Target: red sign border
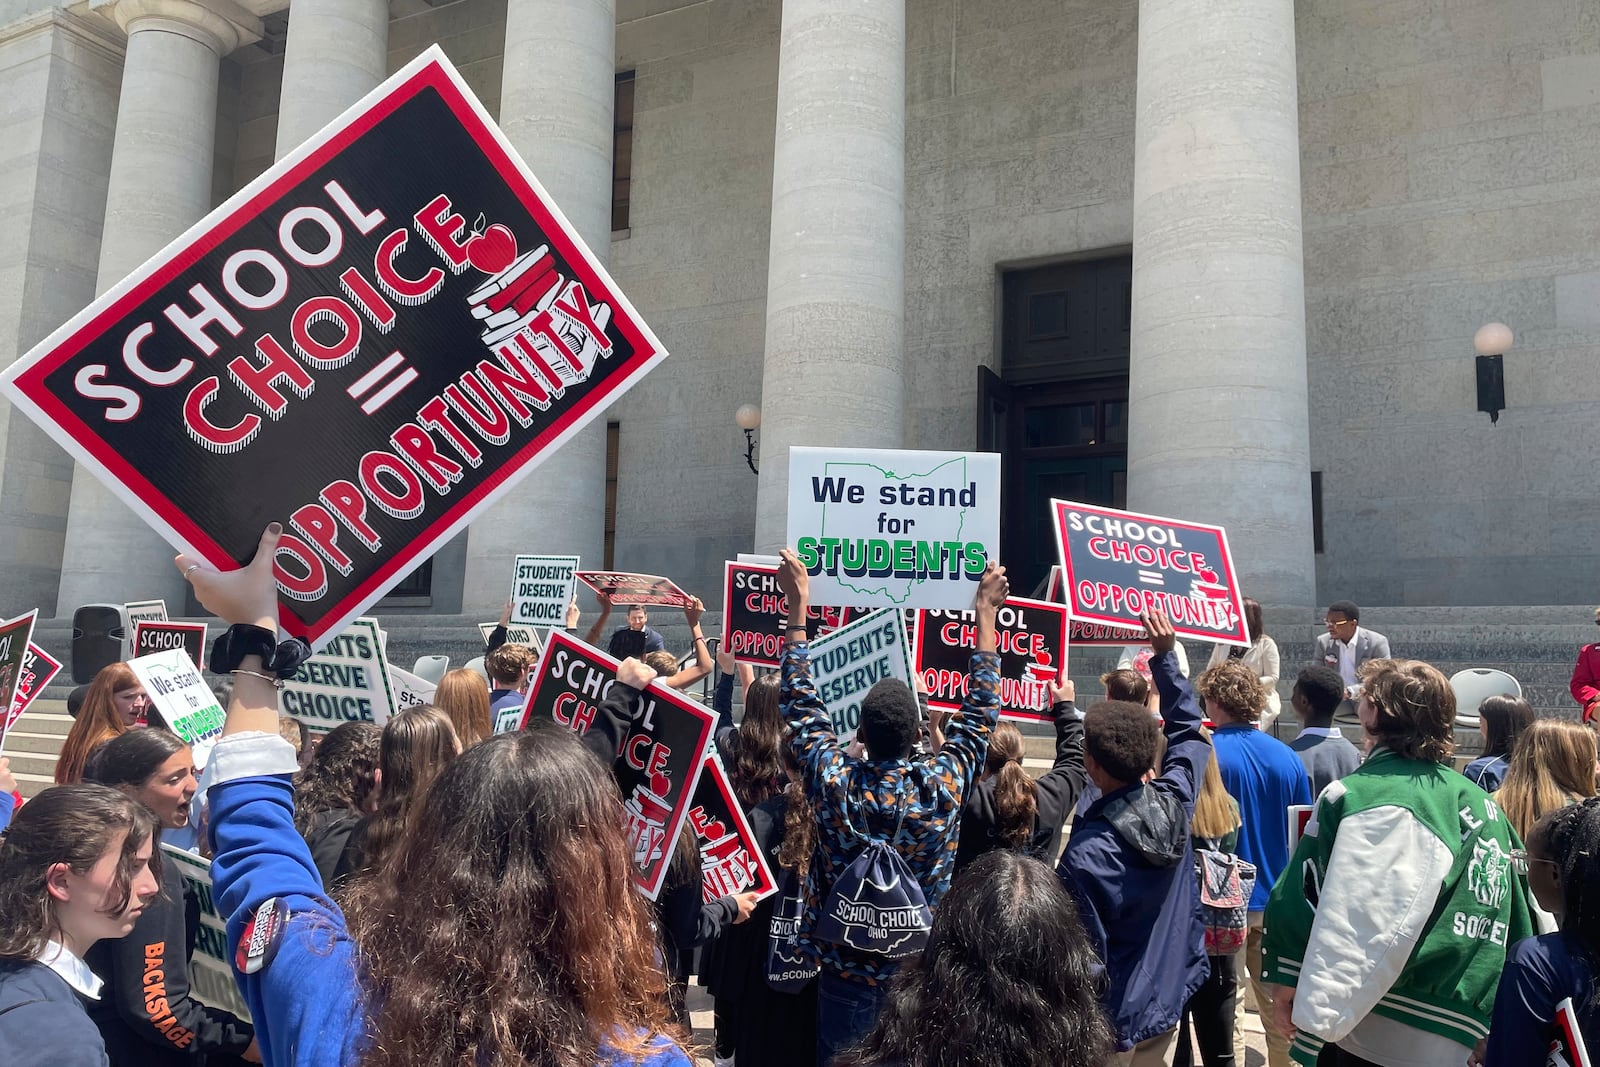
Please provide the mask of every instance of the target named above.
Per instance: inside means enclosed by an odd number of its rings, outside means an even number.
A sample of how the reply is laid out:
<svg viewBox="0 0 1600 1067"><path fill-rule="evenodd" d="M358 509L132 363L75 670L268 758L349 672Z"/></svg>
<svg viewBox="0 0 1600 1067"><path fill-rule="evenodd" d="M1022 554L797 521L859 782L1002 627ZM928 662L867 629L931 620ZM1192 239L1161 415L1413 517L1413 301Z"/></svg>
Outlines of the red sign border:
<svg viewBox="0 0 1600 1067"><path fill-rule="evenodd" d="M732 602L733 588L733 574L737 568L748 572L777 574L778 567L770 565L725 561L720 640L720 646L723 651L729 650L730 640L731 613L729 609ZM781 664L780 658L751 657L741 653L734 656L736 662L742 662L758 668L778 668Z"/></svg>
<svg viewBox="0 0 1600 1067"><path fill-rule="evenodd" d="M626 576L653 579L665 581L681 599L675 602L656 599L641 601L616 599L616 594L612 594L612 606L623 607L641 606L645 607L680 608L687 607L693 598L672 579L663 575L602 569L600 570L578 570L574 572L577 580L595 593L600 593L605 591L592 583L587 576L600 575ZM624 592L623 596L635 595Z"/></svg>
<svg viewBox="0 0 1600 1067"><path fill-rule="evenodd" d="M1067 609L1071 618L1120 628L1127 627L1127 618L1080 610L1076 602L1076 592L1066 538L1066 508L1116 518L1131 518L1199 532L1216 535L1222 550L1223 576L1231 594L1230 603L1237 612L1239 621L1237 631L1225 634L1214 631L1201 630L1173 621L1173 630L1180 636L1248 647L1250 643L1244 618L1241 591L1231 556L1231 551L1224 527L1053 498L1050 504L1065 588Z"/></svg>
<svg viewBox="0 0 1600 1067"><path fill-rule="evenodd" d="M635 352L626 363L615 364L612 388L592 390L470 492L448 498L440 515L408 540L404 548L359 585L308 622L280 595L280 623L289 634L306 638L316 648L376 603L383 594L566 440L610 400L622 394L667 354L601 265L569 235L571 225L497 127L438 45L433 45L284 160L280 174L270 169L174 240L132 274L0 374L0 390L50 434L169 541L223 571L241 565L54 396L45 386L46 376L77 355L195 261L217 247L407 101L428 91L437 92L544 232L545 239L572 264L587 268L595 295L622 310L612 320Z"/></svg>
<svg viewBox="0 0 1600 1067"><path fill-rule="evenodd" d="M683 830L713 737L717 716L710 709L686 697L657 680L652 682L646 691L672 705L688 712L701 721L702 727L700 743L701 759L695 762L691 776L681 793L681 802L674 806L668 839L675 842ZM519 730L526 730L539 685L549 677L546 666L558 648L590 657L607 666L614 674L621 662L605 652L563 631L553 631L531 676ZM656 900L668 871L670 851L661 864L653 883L644 881L635 870L635 883L650 900Z"/></svg>
<svg viewBox="0 0 1600 1067"><path fill-rule="evenodd" d="M4 718L0 718L0 751L3 751L5 737L40 694L64 668L64 664L31 640L31 627L27 652L49 664L52 668L31 691L19 706L17 690L21 685L19 677L10 702L5 708Z"/></svg>
<svg viewBox="0 0 1600 1067"><path fill-rule="evenodd" d="M740 837L748 843L750 851L756 862L761 881L745 892L754 891L758 893L757 902L776 893L778 889L776 878L760 845L756 840L747 816L732 789L731 781L713 746L709 746L704 758L699 782L703 782L709 773L718 791L733 817ZM702 890L702 903L711 903L705 899Z"/></svg>

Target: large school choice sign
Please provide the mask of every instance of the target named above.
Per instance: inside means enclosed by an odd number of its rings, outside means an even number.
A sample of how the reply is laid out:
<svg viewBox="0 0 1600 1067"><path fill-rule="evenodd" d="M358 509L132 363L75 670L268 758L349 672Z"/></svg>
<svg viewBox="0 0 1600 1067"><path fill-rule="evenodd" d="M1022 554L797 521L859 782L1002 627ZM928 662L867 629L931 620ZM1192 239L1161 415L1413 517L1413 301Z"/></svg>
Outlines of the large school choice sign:
<svg viewBox="0 0 1600 1067"><path fill-rule="evenodd" d="M515 558L511 622L516 625L560 628L564 626L567 608L573 599L580 558L575 556L519 555Z"/></svg>
<svg viewBox="0 0 1600 1067"><path fill-rule="evenodd" d="M661 346L435 45L0 374L0 390L176 547L225 571L249 561L268 521L286 526L275 557L282 627L320 648L666 356Z"/></svg>
<svg viewBox="0 0 1600 1067"><path fill-rule="evenodd" d="M4 752L4 737L41 692L63 668L63 664L56 660L40 647L30 641L25 652L9 711L0 730L0 752Z"/></svg>
<svg viewBox="0 0 1600 1067"><path fill-rule="evenodd" d="M808 570L812 602L837 606L964 609L972 606L985 566L999 554L1000 462L999 454L794 447L790 451L787 540Z"/></svg>
<svg viewBox="0 0 1600 1067"><path fill-rule="evenodd" d="M814 686L832 721L834 731L841 743L847 743L855 737L860 725L861 705L868 692L879 681L892 678L911 686L913 671L908 644L904 612L887 607L866 614L809 644L811 674Z"/></svg>
<svg viewBox="0 0 1600 1067"><path fill-rule="evenodd" d="M709 903L726 896L755 891L760 899L777 892L776 879L733 790L731 782L715 750L708 751L688 816L688 823L696 837L700 860L703 903Z"/></svg>
<svg viewBox="0 0 1600 1067"><path fill-rule="evenodd" d="M214 901L210 860L163 843L163 862L175 863L186 885L197 897L199 904L199 924L189 968L190 992L203 1003L249 1021L251 1017L233 975L230 954L227 950L226 917L220 915Z"/></svg>
<svg viewBox="0 0 1600 1067"><path fill-rule="evenodd" d="M210 752L223 729L225 712L186 649L178 647L129 660L128 664L144 687L156 711L169 730L190 746L195 764L203 768L208 761Z"/></svg>
<svg viewBox="0 0 1600 1067"><path fill-rule="evenodd" d="M1001 658L1000 713L1001 718L1039 722L1050 722L1050 687L1062 677L1067 665L1067 610L1061 605L1019 597L1008 598L997 613L997 646ZM928 694L928 705L947 710L958 710L966 701L970 687L969 671L971 658L977 647L975 611L926 610L918 613L914 651L915 666Z"/></svg>
<svg viewBox="0 0 1600 1067"><path fill-rule="evenodd" d="M1068 606L1073 619L1110 626L1140 625L1139 616L1151 610L1165 611L1178 635L1248 647L1250 640L1244 620L1242 600L1224 528L1068 501L1052 500L1051 505Z"/></svg>
<svg viewBox="0 0 1600 1067"><path fill-rule="evenodd" d="M664 883L674 846L687 821L715 723L715 716L706 708L657 681L648 686L633 709L633 721L614 764L624 804L636 885L653 901ZM531 680L520 726L525 729L534 720L551 720L581 735L587 733L614 678L619 661L560 630L552 634Z"/></svg>
<svg viewBox="0 0 1600 1067"><path fill-rule="evenodd" d="M725 566L721 649L741 662L767 667L779 667L788 615L787 599L777 585L777 565L728 561ZM807 637L811 639L836 629L848 620L851 609L810 606L807 613Z"/></svg>
<svg viewBox="0 0 1600 1067"><path fill-rule="evenodd" d="M396 710L396 701L376 618L356 619L341 633L326 642L325 648L302 664L284 684L280 698L282 710L318 734L325 733L346 722L364 721L383 726Z"/></svg>

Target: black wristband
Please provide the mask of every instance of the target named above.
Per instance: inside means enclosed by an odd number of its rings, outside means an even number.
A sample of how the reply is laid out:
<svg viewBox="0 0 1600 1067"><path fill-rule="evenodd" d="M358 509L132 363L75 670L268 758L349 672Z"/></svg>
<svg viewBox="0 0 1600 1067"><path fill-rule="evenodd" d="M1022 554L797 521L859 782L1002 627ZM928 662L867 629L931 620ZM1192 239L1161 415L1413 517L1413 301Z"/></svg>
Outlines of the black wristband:
<svg viewBox="0 0 1600 1067"><path fill-rule="evenodd" d="M235 624L219 635L213 644L208 669L217 674L227 674L235 670L246 656L259 654L266 669L281 679L290 677L311 655L310 646L303 640L295 638L279 643L274 632L251 624Z"/></svg>

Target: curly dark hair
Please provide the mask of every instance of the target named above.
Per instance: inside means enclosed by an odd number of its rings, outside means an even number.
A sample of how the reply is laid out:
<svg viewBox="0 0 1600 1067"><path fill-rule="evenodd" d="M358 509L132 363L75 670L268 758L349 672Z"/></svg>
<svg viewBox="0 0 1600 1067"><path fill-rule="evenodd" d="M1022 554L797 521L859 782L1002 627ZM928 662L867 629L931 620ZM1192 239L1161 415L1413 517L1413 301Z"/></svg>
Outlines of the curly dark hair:
<svg viewBox="0 0 1600 1067"><path fill-rule="evenodd" d="M1098 1000L1099 963L1072 900L1048 865L1022 854L999 849L978 858L959 875L935 912L930 940L920 959L906 966L893 978L882 1013L861 1046L835 1061L848 1067L965 1067L972 1064L1004 1064L1008 1067L1058 1067L1100 1064L1111 1054L1115 1036Z"/></svg>
<svg viewBox="0 0 1600 1067"><path fill-rule="evenodd" d="M1091 756L1108 775L1120 782L1129 783L1138 781L1154 766L1161 732L1147 707L1123 701L1102 701L1092 705L1084 712L1085 754Z"/></svg>
<svg viewBox="0 0 1600 1067"><path fill-rule="evenodd" d="M1439 670L1424 662L1412 660L1389 660L1360 675L1364 686L1362 699L1369 702L1376 713L1375 723L1370 732L1379 743L1405 758L1448 763L1454 750L1455 695L1447 679ZM1364 668L1380 661L1369 661Z"/></svg>
<svg viewBox="0 0 1600 1067"><path fill-rule="evenodd" d="M295 778L294 821L297 830L303 835L307 833L314 816L327 811L349 811L361 813L373 788L376 769L378 765L382 730L371 722L348 722L336 727L320 740L309 763Z"/></svg>
<svg viewBox="0 0 1600 1067"><path fill-rule="evenodd" d="M763 674L752 681L744 696L744 714L736 734L730 778L736 797L747 811L783 790L785 783L783 754L786 748L786 725L779 709L777 676Z"/></svg>
<svg viewBox="0 0 1600 1067"><path fill-rule="evenodd" d="M1600 797L1592 797L1582 802L1567 806L1544 816L1529 834L1529 850L1542 853L1557 864L1563 901L1562 929L1577 946L1593 970L1600 966ZM1600 1005L1600 986L1596 986L1585 1009ZM1536 849L1536 840L1545 847Z"/></svg>
<svg viewBox="0 0 1600 1067"><path fill-rule="evenodd" d="M1252 723L1258 721L1267 697L1259 678L1253 669L1236 660L1227 660L1204 671L1195 682L1194 688L1206 703L1208 710L1219 711L1226 717L1234 721Z"/></svg>
<svg viewBox="0 0 1600 1067"><path fill-rule="evenodd" d="M458 1067L473 1064L593 1067L603 1041L623 1056L638 1056L660 1038L683 1039L668 1013L665 979L649 919L649 902L635 889L622 800L613 778L573 732L552 724L539 723L526 730L493 736L464 752L441 772L381 868L352 886L345 911L355 943L368 1020L368 1037L359 1067Z"/></svg>

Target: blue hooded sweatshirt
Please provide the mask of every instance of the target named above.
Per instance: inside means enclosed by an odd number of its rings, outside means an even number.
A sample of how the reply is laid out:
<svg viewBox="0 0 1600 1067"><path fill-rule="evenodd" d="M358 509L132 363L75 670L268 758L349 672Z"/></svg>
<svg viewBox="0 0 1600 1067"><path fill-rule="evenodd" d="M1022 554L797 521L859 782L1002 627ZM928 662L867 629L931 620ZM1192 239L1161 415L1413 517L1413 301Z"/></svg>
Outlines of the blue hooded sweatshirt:
<svg viewBox="0 0 1600 1067"><path fill-rule="evenodd" d="M1076 821L1056 873L1076 901L1087 932L1105 966L1107 983L1101 998L1117 1034L1119 1052L1176 1027L1185 1003L1209 975L1189 824L1212 747L1199 733L1201 719L1194 692L1179 672L1175 655L1169 652L1150 660L1153 677L1160 696L1168 745L1159 776L1148 783L1135 783L1097 798Z"/></svg>

